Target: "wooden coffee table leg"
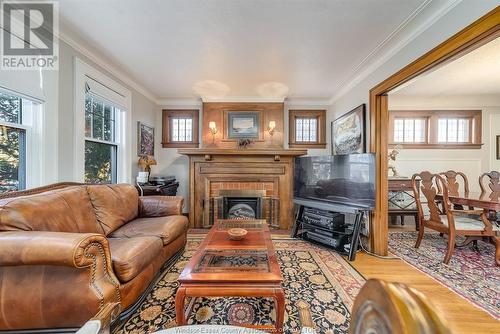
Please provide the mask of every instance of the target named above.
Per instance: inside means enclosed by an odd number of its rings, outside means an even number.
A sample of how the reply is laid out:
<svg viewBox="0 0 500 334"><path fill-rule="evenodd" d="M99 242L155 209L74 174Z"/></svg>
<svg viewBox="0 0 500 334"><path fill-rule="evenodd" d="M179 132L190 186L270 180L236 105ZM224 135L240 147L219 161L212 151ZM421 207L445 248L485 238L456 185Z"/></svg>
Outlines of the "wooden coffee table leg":
<svg viewBox="0 0 500 334"><path fill-rule="evenodd" d="M276 327L277 333L284 333L283 330L284 319L285 307L285 303L284 290L281 288L277 288L274 294L276 310Z"/></svg>
<svg viewBox="0 0 500 334"><path fill-rule="evenodd" d="M176 307L176 318L177 326L182 326L186 324L185 312L185 308L186 288L185 288L181 286L177 290L175 303Z"/></svg>

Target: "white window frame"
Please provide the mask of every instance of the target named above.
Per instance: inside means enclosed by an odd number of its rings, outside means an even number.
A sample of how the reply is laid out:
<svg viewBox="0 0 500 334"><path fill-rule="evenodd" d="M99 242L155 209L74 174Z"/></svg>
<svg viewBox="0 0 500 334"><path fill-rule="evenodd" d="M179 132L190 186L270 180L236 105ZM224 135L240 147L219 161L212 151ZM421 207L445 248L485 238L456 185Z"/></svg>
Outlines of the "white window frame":
<svg viewBox="0 0 500 334"><path fill-rule="evenodd" d="M44 152L45 142L45 137L43 136L44 122L44 114L43 101L0 86L0 90L13 95L17 96L22 99L22 108L21 123L13 123L0 121L0 125L4 125L13 128L21 129L25 131L25 189L37 187L45 184Z"/></svg>
<svg viewBox="0 0 500 334"><path fill-rule="evenodd" d="M80 182L84 182L85 163L85 106L86 84L91 78L95 83L91 92L114 104L122 111L116 117L116 128L115 139L118 143L117 150L117 183L131 183L132 132L132 116L131 91L125 87L75 56L75 82L74 129L75 136L74 147L74 180Z"/></svg>

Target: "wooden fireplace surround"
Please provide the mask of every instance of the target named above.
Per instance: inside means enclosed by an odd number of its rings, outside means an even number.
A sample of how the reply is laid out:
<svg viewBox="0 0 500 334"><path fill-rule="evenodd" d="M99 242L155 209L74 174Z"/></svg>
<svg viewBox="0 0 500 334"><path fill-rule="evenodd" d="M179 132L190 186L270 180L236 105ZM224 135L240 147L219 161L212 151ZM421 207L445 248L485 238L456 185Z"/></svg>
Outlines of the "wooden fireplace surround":
<svg viewBox="0 0 500 334"><path fill-rule="evenodd" d="M205 204L205 199L218 195L219 190L257 190L266 191L267 196L279 199L279 229L290 229L293 219L293 179L294 157L307 154L307 150L280 149L276 150L250 149L222 149L218 148L208 149L200 149L179 149L178 153L189 156L189 222L190 228L203 228L207 219L209 219L209 209Z"/></svg>

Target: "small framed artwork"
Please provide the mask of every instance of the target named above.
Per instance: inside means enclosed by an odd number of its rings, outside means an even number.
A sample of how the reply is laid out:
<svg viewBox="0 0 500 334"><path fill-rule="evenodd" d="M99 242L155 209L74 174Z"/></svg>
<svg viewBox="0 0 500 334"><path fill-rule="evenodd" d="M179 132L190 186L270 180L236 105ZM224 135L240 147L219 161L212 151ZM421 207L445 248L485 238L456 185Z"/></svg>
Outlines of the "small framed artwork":
<svg viewBox="0 0 500 334"><path fill-rule="evenodd" d="M500 135L497 135L496 138L496 159L499 160L500 160Z"/></svg>
<svg viewBox="0 0 500 334"><path fill-rule="evenodd" d="M228 128L227 135L229 139L252 138L259 138L260 128L260 112L233 112L229 111L227 119L228 121Z"/></svg>
<svg viewBox="0 0 500 334"><path fill-rule="evenodd" d="M338 155L356 153L365 153L365 104L363 104L338 118L331 123L332 153L332 155Z"/></svg>
<svg viewBox="0 0 500 334"><path fill-rule="evenodd" d="M154 127L149 126L139 121L138 124L138 141L137 145L138 151L138 156L143 156L147 155L150 156L154 156Z"/></svg>

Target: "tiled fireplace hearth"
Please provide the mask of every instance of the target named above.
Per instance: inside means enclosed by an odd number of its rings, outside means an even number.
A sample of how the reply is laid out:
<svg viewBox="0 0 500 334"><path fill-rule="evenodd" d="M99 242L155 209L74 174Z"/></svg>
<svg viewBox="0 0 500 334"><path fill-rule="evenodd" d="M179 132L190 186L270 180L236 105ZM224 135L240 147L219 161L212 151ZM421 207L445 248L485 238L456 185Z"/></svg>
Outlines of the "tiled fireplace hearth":
<svg viewBox="0 0 500 334"><path fill-rule="evenodd" d="M190 176L189 211L190 227L197 228L209 228L216 219L224 218L237 219L265 219L272 228L289 229L292 221L293 176L294 156L306 154L305 150L259 150L251 149L241 150L219 149L181 149L179 153L188 155L190 160Z"/></svg>

